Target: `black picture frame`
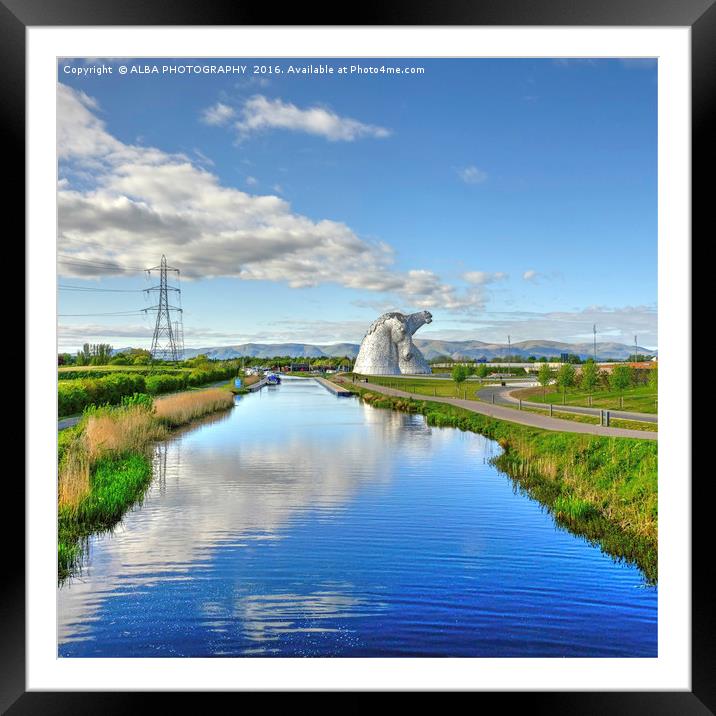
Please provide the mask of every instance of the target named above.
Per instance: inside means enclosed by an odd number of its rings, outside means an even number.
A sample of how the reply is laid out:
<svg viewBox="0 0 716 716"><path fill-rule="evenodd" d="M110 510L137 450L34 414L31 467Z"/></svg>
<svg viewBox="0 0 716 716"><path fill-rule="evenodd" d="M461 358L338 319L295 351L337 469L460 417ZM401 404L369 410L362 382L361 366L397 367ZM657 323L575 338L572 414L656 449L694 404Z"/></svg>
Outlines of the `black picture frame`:
<svg viewBox="0 0 716 716"><path fill-rule="evenodd" d="M710 134L716 123L716 0L539 0L444 0L438 3L411 1L356 6L355 25L595 26L690 26L692 41L692 230L706 241L706 226L712 200L709 179L716 156ZM199 26L204 25L336 25L350 8L301 4L276 6L262 3L174 0L122 0L115 3L92 0L0 0L0 122L7 165L17 178L25 176L25 29L32 26L145 25ZM499 693L500 708L587 714L707 714L716 712L716 624L710 583L713 539L709 529L708 479L692 481L692 683L690 692L522 693ZM166 694L75 692L25 692L25 555L23 550L6 551L0 602L2 626L0 645L0 709L10 714L116 713L166 706ZM17 227L24 227L25 182L18 179L5 188L5 207L18 217ZM23 485L6 472L6 497L14 506L25 502ZM192 709L198 694L182 694L182 706ZM687 486L691 476L691 464L685 464L680 480ZM357 711L364 701L353 698L347 708ZM491 694L477 694L479 702ZM25 534L21 525L13 533ZM689 237L684 237L685 247L688 251Z"/></svg>

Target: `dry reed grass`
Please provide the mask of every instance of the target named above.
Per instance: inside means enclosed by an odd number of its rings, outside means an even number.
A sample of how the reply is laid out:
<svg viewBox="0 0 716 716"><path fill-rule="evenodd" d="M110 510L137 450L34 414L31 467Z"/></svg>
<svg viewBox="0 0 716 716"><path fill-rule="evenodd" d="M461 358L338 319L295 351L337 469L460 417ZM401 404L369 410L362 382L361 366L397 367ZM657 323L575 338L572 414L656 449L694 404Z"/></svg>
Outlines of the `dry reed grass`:
<svg viewBox="0 0 716 716"><path fill-rule="evenodd" d="M90 460L87 452L82 444L82 440L78 439L69 446L59 467L58 490L58 503L60 507L75 507L90 490Z"/></svg>
<svg viewBox="0 0 716 716"><path fill-rule="evenodd" d="M234 398L232 392L219 388L173 394L156 400L154 404L156 417L165 424L175 427L218 410L230 408L233 404Z"/></svg>
<svg viewBox="0 0 716 716"><path fill-rule="evenodd" d="M129 452L141 452L150 442L166 437L166 429L154 419L152 412L139 406L114 411L92 415L88 418L84 431L84 439L86 449L92 462L103 456L111 453L118 454Z"/></svg>
<svg viewBox="0 0 716 716"><path fill-rule="evenodd" d="M141 406L133 406L125 408L112 410L101 410L87 417L83 430L68 447L59 468L58 491L58 502L61 507L75 507L90 492L90 474L92 465L103 456L143 451L152 442L166 436L167 428L155 419L152 412Z"/></svg>

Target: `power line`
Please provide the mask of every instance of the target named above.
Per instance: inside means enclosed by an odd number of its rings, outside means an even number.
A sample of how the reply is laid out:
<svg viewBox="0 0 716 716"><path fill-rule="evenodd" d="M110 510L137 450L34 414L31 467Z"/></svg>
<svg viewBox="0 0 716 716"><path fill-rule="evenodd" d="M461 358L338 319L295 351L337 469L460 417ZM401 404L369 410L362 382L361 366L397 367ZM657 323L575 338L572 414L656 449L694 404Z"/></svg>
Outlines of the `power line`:
<svg viewBox="0 0 716 716"><path fill-rule="evenodd" d="M59 263L83 266L90 268L100 268L104 270L110 270L133 273L146 271L147 269L140 267L122 266L118 264L94 259L84 259L77 256L62 254L57 254Z"/></svg>
<svg viewBox="0 0 716 716"><path fill-rule="evenodd" d="M110 289L91 287L86 287L62 285L58 285L58 290L89 292L98 292L133 293L137 293L146 289Z"/></svg>
<svg viewBox="0 0 716 716"><path fill-rule="evenodd" d="M144 315L144 313L141 309L136 311L115 312L93 313L63 314L56 314L60 317L76 317L99 316L123 316L140 315Z"/></svg>

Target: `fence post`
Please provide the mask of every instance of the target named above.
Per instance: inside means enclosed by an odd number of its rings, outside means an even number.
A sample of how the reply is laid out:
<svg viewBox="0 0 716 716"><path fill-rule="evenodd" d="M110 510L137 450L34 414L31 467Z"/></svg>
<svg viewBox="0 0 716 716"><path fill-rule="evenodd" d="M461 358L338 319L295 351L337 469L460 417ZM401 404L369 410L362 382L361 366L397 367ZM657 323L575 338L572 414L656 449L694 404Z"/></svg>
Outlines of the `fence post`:
<svg viewBox="0 0 716 716"><path fill-rule="evenodd" d="M606 427L609 427L610 421L610 412L608 409L605 414L605 417Z"/></svg>
<svg viewBox="0 0 716 716"><path fill-rule="evenodd" d="M491 395L491 400L492 404L495 404L495 394L493 390L493 393Z"/></svg>
<svg viewBox="0 0 716 716"><path fill-rule="evenodd" d="M522 408L522 399L519 399L519 409L521 412Z"/></svg>
<svg viewBox="0 0 716 716"><path fill-rule="evenodd" d="M549 414L551 418L553 415L553 405L550 401L549 406Z"/></svg>
<svg viewBox="0 0 716 716"><path fill-rule="evenodd" d="M604 424L604 410L602 409L600 409L600 426L603 426Z"/></svg>

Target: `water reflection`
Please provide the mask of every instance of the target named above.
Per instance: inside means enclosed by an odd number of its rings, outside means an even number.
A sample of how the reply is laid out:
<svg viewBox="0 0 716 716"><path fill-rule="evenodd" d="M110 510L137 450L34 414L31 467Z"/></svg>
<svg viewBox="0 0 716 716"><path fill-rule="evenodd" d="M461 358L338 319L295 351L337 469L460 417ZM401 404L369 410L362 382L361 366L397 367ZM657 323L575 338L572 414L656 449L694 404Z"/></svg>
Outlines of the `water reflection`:
<svg viewBox="0 0 716 716"><path fill-rule="evenodd" d="M509 481L488 463L499 447L478 435L427 426L423 417L372 408L353 399L336 398L313 381L300 381L239 399L231 413L216 416L158 446L154 462L155 476L142 505L130 512L112 534L91 538L89 558L81 576L68 580L57 593L60 655L254 655L525 654L605 653L647 654L655 645L656 590L633 590L644 581L635 569L616 565L588 545L558 531L535 503L513 492ZM595 647L594 621L603 611L617 630ZM584 595L597 595L585 604ZM535 642L535 629L544 634Z"/></svg>

